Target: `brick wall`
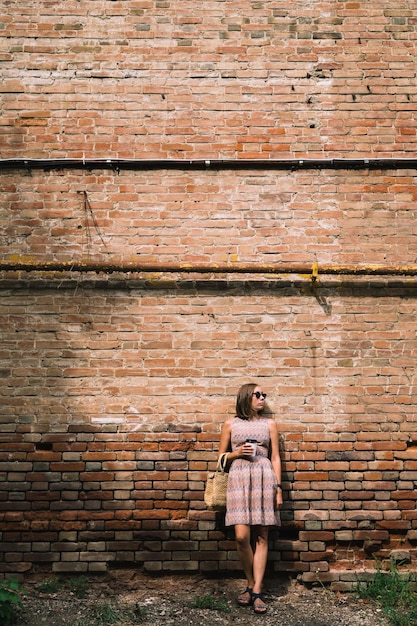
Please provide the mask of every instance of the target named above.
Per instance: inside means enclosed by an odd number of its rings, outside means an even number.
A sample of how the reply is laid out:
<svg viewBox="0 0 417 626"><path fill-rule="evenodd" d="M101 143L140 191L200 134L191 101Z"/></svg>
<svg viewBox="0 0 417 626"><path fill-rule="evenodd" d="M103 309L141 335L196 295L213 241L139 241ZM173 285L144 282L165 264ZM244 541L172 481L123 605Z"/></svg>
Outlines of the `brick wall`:
<svg viewBox="0 0 417 626"><path fill-rule="evenodd" d="M414 152L416 143L415 96L416 11L407 0L327 1L180 0L95 0L93 4L78 0L3 2L1 37L3 74L2 157L91 156L130 158L210 158L312 156L391 155Z"/></svg>
<svg viewBox="0 0 417 626"><path fill-rule="evenodd" d="M342 581L354 580L356 570L371 566L374 551L380 559L400 549L415 559L416 512L414 491L416 451L414 383L415 335L415 303L410 286L344 284L320 286L320 303L304 283L283 285L274 281L239 285L219 280L215 285L196 281L160 285L144 280L131 283L52 281L43 278L25 285L3 285L2 407L1 490L2 571L25 571L34 564L49 564L53 571L100 571L109 565L135 563L151 571L193 570L214 571L236 568L233 542L223 534L221 517L205 510L202 498L206 469L213 465L221 422L233 412L235 391L242 380L258 379L270 395L269 405L280 427L284 470L285 500L283 531L274 539L271 557L274 569L302 573L304 580Z"/></svg>
<svg viewBox="0 0 417 626"><path fill-rule="evenodd" d="M285 496L282 531L271 538L271 570L295 573L306 583L321 581L343 589L379 559L406 560L409 568L416 569L417 515L414 488L417 479L415 277L321 276L316 284L306 275L163 273L96 274L8 271L1 274L0 423L0 576L42 566L57 572L95 572L129 563L153 572L184 571L221 572L239 568L232 536L223 529L222 517L206 510L203 501L205 475L214 464L222 422L233 413L236 390L244 381L258 380L268 393L269 408L280 426ZM416 11L404 2L231 2L143 1L45 2L1 3L4 9L0 31L2 71L1 159L79 158L77 168L0 167L0 259L23 259L34 266L40 261L216 263L303 264L413 266L417 257L415 193L417 170L413 167L350 168L349 158L405 158L415 151L415 98ZM166 169L114 170L84 166L83 159L308 159L347 158L345 169Z"/></svg>

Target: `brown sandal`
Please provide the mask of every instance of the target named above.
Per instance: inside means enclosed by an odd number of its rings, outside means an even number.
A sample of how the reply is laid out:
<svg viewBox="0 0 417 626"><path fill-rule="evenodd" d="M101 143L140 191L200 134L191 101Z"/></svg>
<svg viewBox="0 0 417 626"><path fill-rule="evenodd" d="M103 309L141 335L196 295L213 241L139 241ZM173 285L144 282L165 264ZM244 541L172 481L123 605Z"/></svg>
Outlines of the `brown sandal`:
<svg viewBox="0 0 417 626"><path fill-rule="evenodd" d="M237 601L240 606L245 607L250 606L252 603L252 588L247 587L245 591L238 597Z"/></svg>

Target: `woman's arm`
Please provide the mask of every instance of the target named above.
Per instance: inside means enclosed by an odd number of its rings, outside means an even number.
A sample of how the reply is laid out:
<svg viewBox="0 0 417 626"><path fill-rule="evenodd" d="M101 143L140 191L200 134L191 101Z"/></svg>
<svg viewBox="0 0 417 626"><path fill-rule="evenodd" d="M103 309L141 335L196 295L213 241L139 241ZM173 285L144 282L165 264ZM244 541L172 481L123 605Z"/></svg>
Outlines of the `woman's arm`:
<svg viewBox="0 0 417 626"><path fill-rule="evenodd" d="M282 471L280 454L279 451L279 435L277 426L274 420L271 419L269 422L270 435L271 443L271 463L274 471L277 478L278 483L277 496L277 504L278 506L282 505L283 501L281 482Z"/></svg>
<svg viewBox="0 0 417 626"><path fill-rule="evenodd" d="M223 425L221 432L221 436L219 446L219 456L225 452L229 452L228 459L228 464L232 463L235 459L240 458L249 458L252 453L252 448L251 444L244 444L232 452L231 449L231 433L232 419L228 419Z"/></svg>
<svg viewBox="0 0 417 626"><path fill-rule="evenodd" d="M231 448L231 419L224 422L222 427L220 440L219 447L219 456L224 453L230 452Z"/></svg>

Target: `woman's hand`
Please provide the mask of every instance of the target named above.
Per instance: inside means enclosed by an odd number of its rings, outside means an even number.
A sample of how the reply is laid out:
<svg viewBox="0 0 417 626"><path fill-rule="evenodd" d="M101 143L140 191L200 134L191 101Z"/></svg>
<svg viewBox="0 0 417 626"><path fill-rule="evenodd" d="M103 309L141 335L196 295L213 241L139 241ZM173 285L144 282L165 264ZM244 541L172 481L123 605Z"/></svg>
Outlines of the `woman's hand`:
<svg viewBox="0 0 417 626"><path fill-rule="evenodd" d="M250 442L246 442L237 450L239 459L240 458L252 458L253 452L253 446Z"/></svg>
<svg viewBox="0 0 417 626"><path fill-rule="evenodd" d="M276 495L276 507L279 508L280 508L283 503L283 499L282 488L278 487L277 486Z"/></svg>

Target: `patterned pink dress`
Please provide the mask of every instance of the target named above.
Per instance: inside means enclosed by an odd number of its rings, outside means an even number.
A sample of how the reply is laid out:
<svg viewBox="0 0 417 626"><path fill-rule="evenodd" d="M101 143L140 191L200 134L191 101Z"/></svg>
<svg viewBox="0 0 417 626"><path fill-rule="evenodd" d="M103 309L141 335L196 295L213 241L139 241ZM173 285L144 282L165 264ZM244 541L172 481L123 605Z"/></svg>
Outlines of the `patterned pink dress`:
<svg viewBox="0 0 417 626"><path fill-rule="evenodd" d="M268 419L245 420L235 417L232 423L231 436L231 443L232 451L244 444L247 439L252 439L257 441L256 457L252 459L237 458L232 462L229 472L227 495L227 503L225 523L228 526L238 524L243 524L269 526L281 526L280 514L275 505L276 499L277 479L270 460L268 456L270 444L270 436Z"/></svg>

